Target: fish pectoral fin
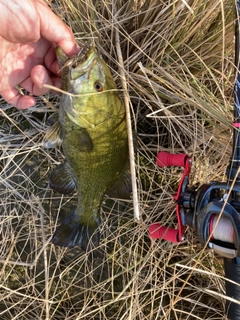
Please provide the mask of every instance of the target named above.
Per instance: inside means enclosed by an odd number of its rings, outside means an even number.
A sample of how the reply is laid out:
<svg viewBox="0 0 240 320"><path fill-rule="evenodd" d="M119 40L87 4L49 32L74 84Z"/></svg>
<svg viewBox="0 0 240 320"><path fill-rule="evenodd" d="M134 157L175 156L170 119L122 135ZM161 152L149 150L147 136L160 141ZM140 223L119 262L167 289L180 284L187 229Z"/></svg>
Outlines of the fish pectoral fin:
<svg viewBox="0 0 240 320"><path fill-rule="evenodd" d="M92 251L94 255L97 255L97 250L94 249L99 246L100 237L99 224L99 220L94 224L88 225L81 223L78 216L74 210L70 215L68 215L60 226L56 230L51 240L52 243L59 246L68 247L80 246L86 253Z"/></svg>
<svg viewBox="0 0 240 320"><path fill-rule="evenodd" d="M81 133L79 137L79 141L80 151L85 151L89 152L93 150L93 145L92 140L89 134L85 128L81 128Z"/></svg>
<svg viewBox="0 0 240 320"><path fill-rule="evenodd" d="M71 145L77 150L81 152L91 152L93 149L93 145L92 140L89 134L86 129L79 126L77 126L73 128L75 129L68 133L68 140L71 141Z"/></svg>
<svg viewBox="0 0 240 320"><path fill-rule="evenodd" d="M54 117L50 117L49 121L52 125L46 133L43 139L43 146L46 148L53 148L58 146L62 144L61 131L60 123L59 123L58 119L55 121L54 121L56 116L54 113ZM53 121L53 125L52 123Z"/></svg>
<svg viewBox="0 0 240 320"><path fill-rule="evenodd" d="M52 172L49 179L49 186L56 192L67 194L74 192L76 189L76 184L73 178L67 162L65 161L56 167Z"/></svg>
<svg viewBox="0 0 240 320"><path fill-rule="evenodd" d="M131 194L132 190L131 177L129 163L129 161L128 160L125 166L120 174L118 178L111 187L106 193L110 198L129 199L130 199Z"/></svg>

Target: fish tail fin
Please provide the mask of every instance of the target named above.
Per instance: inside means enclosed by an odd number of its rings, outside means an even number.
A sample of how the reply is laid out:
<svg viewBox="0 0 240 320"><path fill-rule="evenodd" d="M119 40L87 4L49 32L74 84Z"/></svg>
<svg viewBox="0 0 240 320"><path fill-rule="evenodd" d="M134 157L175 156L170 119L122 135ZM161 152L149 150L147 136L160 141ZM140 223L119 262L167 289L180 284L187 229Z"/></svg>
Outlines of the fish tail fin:
<svg viewBox="0 0 240 320"><path fill-rule="evenodd" d="M95 248L99 246L100 233L98 229L99 225L99 220L96 221L95 224L88 225L84 224L79 221L79 217L74 210L71 214L66 217L62 224L58 227L53 235L51 242L56 245L64 247L71 247L78 246L82 248L86 252L94 251Z"/></svg>

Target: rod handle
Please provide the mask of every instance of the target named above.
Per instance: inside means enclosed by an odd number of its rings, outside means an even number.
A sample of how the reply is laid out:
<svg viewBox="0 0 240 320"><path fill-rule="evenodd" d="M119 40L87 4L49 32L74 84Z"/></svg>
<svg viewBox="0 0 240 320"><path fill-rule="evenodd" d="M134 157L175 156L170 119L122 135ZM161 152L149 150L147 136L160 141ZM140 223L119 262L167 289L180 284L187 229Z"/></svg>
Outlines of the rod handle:
<svg viewBox="0 0 240 320"><path fill-rule="evenodd" d="M229 300L226 300L226 314L229 320L240 320L240 261L240 257L238 257L234 259L224 259L225 278L226 278L225 282L226 290L226 296L227 296L236 300L239 302L239 304ZM228 279L234 282L227 281L227 279Z"/></svg>

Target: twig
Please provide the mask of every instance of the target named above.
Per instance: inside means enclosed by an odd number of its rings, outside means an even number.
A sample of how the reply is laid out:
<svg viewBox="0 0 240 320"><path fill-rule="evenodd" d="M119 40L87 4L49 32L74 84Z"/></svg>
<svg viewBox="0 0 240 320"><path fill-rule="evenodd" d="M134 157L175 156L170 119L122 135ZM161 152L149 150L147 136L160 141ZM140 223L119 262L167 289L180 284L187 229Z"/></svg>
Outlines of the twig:
<svg viewBox="0 0 240 320"><path fill-rule="evenodd" d="M115 3L113 3L114 13L115 24L116 28L115 30L116 40L115 45L116 43L116 49L120 68L119 69L123 89L124 97L124 101L126 112L126 116L128 135L129 154L130 166L131 177L133 197L134 213L134 219L139 220L140 220L140 216L138 198L137 190L136 175L135 163L134 152L134 146L132 128L131 123L130 104L130 100L127 88L127 83L125 74L124 70L124 66L121 48L120 46L119 25L117 19L117 11L115 5Z"/></svg>

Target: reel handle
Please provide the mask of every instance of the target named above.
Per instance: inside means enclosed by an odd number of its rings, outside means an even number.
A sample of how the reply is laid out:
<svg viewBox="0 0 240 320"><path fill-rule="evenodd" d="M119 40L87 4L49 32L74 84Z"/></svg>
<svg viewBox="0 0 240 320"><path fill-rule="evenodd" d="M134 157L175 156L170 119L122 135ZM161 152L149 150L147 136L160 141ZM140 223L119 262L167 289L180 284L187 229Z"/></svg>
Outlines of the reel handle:
<svg viewBox="0 0 240 320"><path fill-rule="evenodd" d="M189 157L185 154L173 154L166 152L162 151L158 153L157 158L157 164L158 166L164 168L162 167L170 166L185 167L186 159Z"/></svg>
<svg viewBox="0 0 240 320"><path fill-rule="evenodd" d="M156 161L159 167L172 166L183 167L184 171L181 180L179 184L177 193L175 194L174 199L176 202L176 213L178 224L178 228L176 229L163 226L158 223L153 223L149 228L149 234L150 238L155 239L162 239L176 243L183 241L184 228L181 217L180 205L178 201L182 192L187 188L188 182L188 177L190 173L191 169L190 160L189 156L186 154L172 154L164 151L158 153Z"/></svg>
<svg viewBox="0 0 240 320"><path fill-rule="evenodd" d="M164 226L159 223L154 223L150 225L149 230L149 234L150 238L155 239L163 239L170 242L177 243L179 242L178 238L178 234L179 232L177 229L171 228Z"/></svg>

